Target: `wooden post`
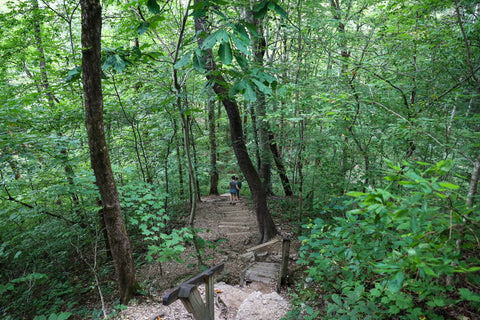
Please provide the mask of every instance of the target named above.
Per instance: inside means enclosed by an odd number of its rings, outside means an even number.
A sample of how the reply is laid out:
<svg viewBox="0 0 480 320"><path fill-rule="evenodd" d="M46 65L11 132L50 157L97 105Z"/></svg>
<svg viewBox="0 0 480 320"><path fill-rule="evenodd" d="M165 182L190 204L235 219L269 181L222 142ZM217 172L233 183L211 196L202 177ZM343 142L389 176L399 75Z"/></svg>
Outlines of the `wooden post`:
<svg viewBox="0 0 480 320"><path fill-rule="evenodd" d="M286 284L286 280L288 272L289 250L290 252L290 239L284 237L282 241L282 260L280 268L279 277L279 279L277 285L277 292L281 292L280 291L281 286Z"/></svg>
<svg viewBox="0 0 480 320"><path fill-rule="evenodd" d="M222 263L203 272L191 279L174 288L166 293L163 298L163 305L169 305L178 299L180 299L188 312L192 313L196 320L214 320L214 275L222 271L225 265ZM203 300L197 288L202 282L205 284L205 303Z"/></svg>
<svg viewBox="0 0 480 320"><path fill-rule="evenodd" d="M213 274L212 276L205 278L205 302L207 310L208 318L206 319L214 320L214 279Z"/></svg>
<svg viewBox="0 0 480 320"><path fill-rule="evenodd" d="M179 296L181 301L187 310L188 312L192 313L195 319L200 320L214 320L214 318L209 316L208 311L196 286L195 285L183 284Z"/></svg>

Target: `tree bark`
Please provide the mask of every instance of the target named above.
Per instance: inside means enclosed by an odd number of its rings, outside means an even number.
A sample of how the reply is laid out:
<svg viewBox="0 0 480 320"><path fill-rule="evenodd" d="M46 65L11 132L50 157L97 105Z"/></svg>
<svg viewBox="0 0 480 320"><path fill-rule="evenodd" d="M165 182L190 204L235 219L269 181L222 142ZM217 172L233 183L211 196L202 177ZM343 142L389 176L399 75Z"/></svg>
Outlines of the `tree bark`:
<svg viewBox="0 0 480 320"><path fill-rule="evenodd" d="M267 205L266 194L259 176L248 153L244 139L242 124L242 120L240 115L238 106L235 100L229 97L228 91L227 82L218 69L214 61L212 49L204 50L204 56L206 63L206 77L213 85L213 90L222 101L228 117L230 125L230 131L234 153L235 153L239 166L250 188L254 202L260 236L260 243L268 241L278 233ZM200 35L207 33L206 22L204 17L195 17L195 24L196 33ZM199 48L202 46L203 40L201 36L198 39ZM195 0L196 4L200 0Z"/></svg>
<svg viewBox="0 0 480 320"><path fill-rule="evenodd" d="M209 141L210 165L210 171L209 169L210 179L210 188L209 195L219 195L218 189L219 175L217 167L217 153L216 132L215 127L216 121L215 110L216 100L212 97L208 102L208 119Z"/></svg>
<svg viewBox="0 0 480 320"><path fill-rule="evenodd" d="M134 296L137 286L135 271L130 243L126 232L126 228L122 218L119 198L110 161L104 130L103 113L103 99L101 81L101 46L102 10L99 0L81 0L82 16L82 76L84 91L86 114L86 123L91 162L93 168L103 207L104 219L118 281L120 293L120 302L125 305Z"/></svg>
<svg viewBox="0 0 480 320"><path fill-rule="evenodd" d="M286 197L289 197L293 195L293 193L289 179L287 175L286 170L276 143L274 137L274 136L271 132L269 135L270 147L279 175L284 191Z"/></svg>

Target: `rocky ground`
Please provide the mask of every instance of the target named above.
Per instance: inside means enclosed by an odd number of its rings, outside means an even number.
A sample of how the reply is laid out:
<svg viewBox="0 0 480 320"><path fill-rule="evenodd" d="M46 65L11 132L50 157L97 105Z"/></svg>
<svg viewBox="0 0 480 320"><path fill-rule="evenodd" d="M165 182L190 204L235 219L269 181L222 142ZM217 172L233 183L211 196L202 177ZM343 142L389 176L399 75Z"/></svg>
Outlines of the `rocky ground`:
<svg viewBox="0 0 480 320"><path fill-rule="evenodd" d="M255 250L251 250L258 243L258 234L255 215L247 201L243 199L235 205L229 205L228 195L214 197L206 197L199 203L196 217L195 226L203 230L200 235L211 247L205 249L203 258L210 267L224 262L224 271L215 278L215 319L242 320L273 320L280 319L285 316L288 310L288 299L283 292L277 293L277 287L276 275L267 275L265 279L251 276L255 280L249 279L250 269L258 260L267 263L280 263L281 257L281 235L279 241ZM144 298L133 300L129 305L127 309L120 312L114 319L147 320L175 320L194 319L179 300L168 306L163 306L162 299L167 290L191 278L200 272L196 264L197 260L193 254L195 248L191 247L186 250L183 256L184 263L172 262L157 264L150 264L138 270L138 277L143 286L148 293ZM290 266L294 265L296 243L292 242L290 254ZM287 230L279 226L280 231L286 236ZM202 284L198 289L202 294L204 289Z"/></svg>

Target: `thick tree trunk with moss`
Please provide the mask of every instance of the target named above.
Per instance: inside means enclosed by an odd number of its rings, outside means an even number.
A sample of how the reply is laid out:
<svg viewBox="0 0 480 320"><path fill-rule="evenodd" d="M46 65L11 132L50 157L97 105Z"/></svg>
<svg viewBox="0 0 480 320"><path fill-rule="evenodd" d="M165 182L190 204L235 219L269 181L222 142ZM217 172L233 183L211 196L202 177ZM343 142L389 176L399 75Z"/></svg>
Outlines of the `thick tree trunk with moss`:
<svg viewBox="0 0 480 320"><path fill-rule="evenodd" d="M122 217L119 197L111 166L104 130L103 113L103 100L101 80L101 43L102 11L99 0L81 0L82 16L82 77L84 90L86 114L86 123L91 162L93 168L103 207L103 214L118 281L120 293L120 302L125 305L134 296L137 286L135 271L130 243Z"/></svg>

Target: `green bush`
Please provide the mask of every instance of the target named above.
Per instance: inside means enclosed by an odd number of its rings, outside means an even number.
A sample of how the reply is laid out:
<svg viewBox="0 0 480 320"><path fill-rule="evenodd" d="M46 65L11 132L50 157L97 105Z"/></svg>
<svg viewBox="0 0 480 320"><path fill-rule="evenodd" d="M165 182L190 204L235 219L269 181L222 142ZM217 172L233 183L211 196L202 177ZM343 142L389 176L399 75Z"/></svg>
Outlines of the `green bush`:
<svg viewBox="0 0 480 320"><path fill-rule="evenodd" d="M334 223L318 218L304 226L308 235L303 236L299 262L307 267L308 276L318 287L326 302L325 317L339 319L442 319L460 303L472 312L478 312L480 296L467 284L479 282L479 269L477 235L467 224L479 225L478 209L466 208L464 199L456 192L460 188L452 183L441 180L454 164L450 161L442 161L423 170L406 162L402 168L391 164L392 172L384 178L390 183L386 188L349 193L352 199L344 203L352 209L345 213L345 217L334 217ZM477 254L465 254L469 250L475 250ZM455 279L454 285L447 285L451 279ZM456 248L461 242L462 248Z"/></svg>

